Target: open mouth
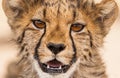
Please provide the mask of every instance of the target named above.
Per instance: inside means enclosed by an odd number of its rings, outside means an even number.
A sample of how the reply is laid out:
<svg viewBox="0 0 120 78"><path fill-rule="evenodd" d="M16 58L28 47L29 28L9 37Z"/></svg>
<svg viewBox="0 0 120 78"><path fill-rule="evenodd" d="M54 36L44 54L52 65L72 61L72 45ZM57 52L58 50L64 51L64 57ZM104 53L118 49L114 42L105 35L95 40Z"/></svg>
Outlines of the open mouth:
<svg viewBox="0 0 120 78"><path fill-rule="evenodd" d="M63 64L59 61L55 59L46 63L39 63L42 70L43 71L47 73L56 74L63 73L67 72L67 71L70 67L70 65L65 65Z"/></svg>

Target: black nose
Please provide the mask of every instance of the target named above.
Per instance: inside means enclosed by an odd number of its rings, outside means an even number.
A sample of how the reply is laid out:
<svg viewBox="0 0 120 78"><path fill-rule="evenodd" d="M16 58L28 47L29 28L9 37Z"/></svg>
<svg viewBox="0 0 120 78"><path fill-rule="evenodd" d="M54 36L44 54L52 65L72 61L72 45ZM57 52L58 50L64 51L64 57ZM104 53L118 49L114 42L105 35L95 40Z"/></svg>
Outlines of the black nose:
<svg viewBox="0 0 120 78"><path fill-rule="evenodd" d="M49 43L47 46L49 50L51 50L54 54L58 54L60 52L65 49L65 45L63 44L59 44Z"/></svg>

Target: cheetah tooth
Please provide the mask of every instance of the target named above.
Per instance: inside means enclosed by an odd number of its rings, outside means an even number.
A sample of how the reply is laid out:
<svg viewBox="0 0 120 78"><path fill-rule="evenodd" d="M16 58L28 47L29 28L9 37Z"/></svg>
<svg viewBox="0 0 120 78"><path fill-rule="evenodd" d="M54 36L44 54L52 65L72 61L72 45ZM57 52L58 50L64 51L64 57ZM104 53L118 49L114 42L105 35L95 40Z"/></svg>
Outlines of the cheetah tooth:
<svg viewBox="0 0 120 78"><path fill-rule="evenodd" d="M48 70L50 67L48 64L47 66Z"/></svg>
<svg viewBox="0 0 120 78"><path fill-rule="evenodd" d="M59 69L62 69L62 66L60 66Z"/></svg>

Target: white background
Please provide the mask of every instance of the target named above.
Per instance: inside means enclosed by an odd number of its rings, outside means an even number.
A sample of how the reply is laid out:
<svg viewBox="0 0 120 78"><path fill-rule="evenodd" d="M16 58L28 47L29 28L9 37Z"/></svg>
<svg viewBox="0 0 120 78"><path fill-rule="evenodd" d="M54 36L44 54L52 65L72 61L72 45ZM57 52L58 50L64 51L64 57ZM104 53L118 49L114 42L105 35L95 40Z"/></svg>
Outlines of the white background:
<svg viewBox="0 0 120 78"><path fill-rule="evenodd" d="M103 56L103 60L105 61L107 68L107 72L109 76L109 78L120 78L120 13L118 17L118 18L112 27L110 32L105 39L104 47L103 47L101 51L102 51L101 55ZM2 44L1 40L3 41L5 39L10 38L7 36L12 36L10 35L11 33L11 32L6 20L6 18L2 9L2 1L0 0L0 78L3 78L3 73L5 73L5 69L8 63L8 61L12 60L14 57L16 51L13 45L6 45ZM116 3L117 1L119 8L120 6L120 0L116 0ZM96 2L100 2L102 0L96 0Z"/></svg>

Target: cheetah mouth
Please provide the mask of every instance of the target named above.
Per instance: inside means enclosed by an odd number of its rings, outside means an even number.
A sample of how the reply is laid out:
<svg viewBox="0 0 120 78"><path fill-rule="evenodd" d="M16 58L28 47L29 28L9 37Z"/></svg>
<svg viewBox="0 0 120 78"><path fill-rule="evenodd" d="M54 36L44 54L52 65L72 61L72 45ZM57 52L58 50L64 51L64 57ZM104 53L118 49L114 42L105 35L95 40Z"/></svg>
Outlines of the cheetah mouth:
<svg viewBox="0 0 120 78"><path fill-rule="evenodd" d="M68 69L69 69L71 65L65 65L63 64L59 61L55 59L46 63L39 63L40 67L41 67L42 71L47 73L54 74L66 73Z"/></svg>

